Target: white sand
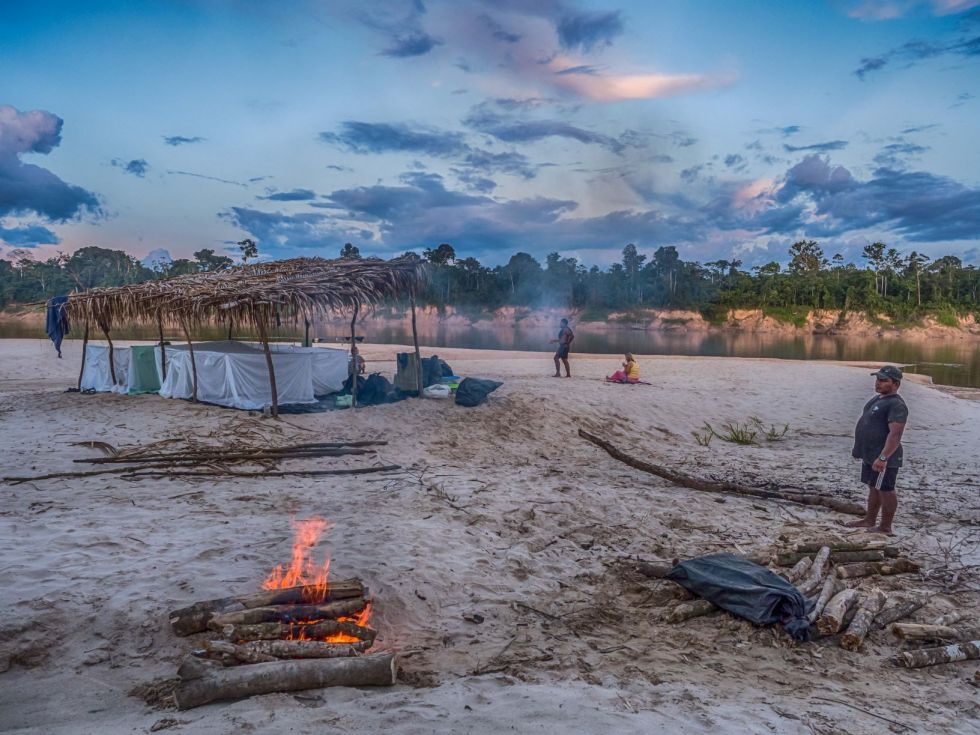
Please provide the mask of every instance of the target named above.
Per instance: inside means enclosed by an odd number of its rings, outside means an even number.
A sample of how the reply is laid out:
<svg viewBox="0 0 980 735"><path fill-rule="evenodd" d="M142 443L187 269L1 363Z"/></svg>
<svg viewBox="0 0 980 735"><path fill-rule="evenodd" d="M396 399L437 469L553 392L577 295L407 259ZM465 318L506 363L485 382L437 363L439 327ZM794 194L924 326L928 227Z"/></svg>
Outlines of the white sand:
<svg viewBox="0 0 980 735"><path fill-rule="evenodd" d="M633 470L576 436L580 426L613 439L637 456L692 473L816 489L863 501L857 466L849 457L853 424L873 385L867 370L827 363L699 358L639 358L647 387L603 384L621 358L573 356L574 379L553 379L549 354L440 350L458 373L504 380L487 404L471 410L436 399L273 420L159 397L63 394L77 379L80 345L67 342L65 361L53 359L51 344L35 340L0 341L0 475L79 469L71 460L94 455L70 442L96 438L118 446L156 441L176 433L219 434L244 421L279 439L299 442L385 437L382 458L410 470L394 477L128 482L110 476L0 486L0 732L129 733L170 725L166 732L496 733L500 732L877 733L903 730L856 709L817 697L843 701L924 732L980 733L977 687L968 683L980 661L908 672L889 663L899 645L885 632L876 633L858 655L827 641L792 647L783 635L720 614L669 626L656 619L672 601L667 586L644 579L616 562L623 557L686 557L722 550L753 550L842 531L838 514L796 505L696 493ZM404 683L386 690L332 690L270 695L183 712L152 709L126 692L139 683L173 676L178 661L195 643L172 635L165 613L196 600L255 590L272 565L289 559L292 519L319 514L337 523L322 547L332 552L334 576L361 576L375 593L379 647L403 651ZM896 528L900 545L932 571L943 564L939 547L980 524L978 461L980 404L908 380L901 390L911 409ZM716 440L704 449L690 435L705 422L744 421L750 416L792 427L785 441L746 448ZM880 579L884 589L917 588L934 594L917 619L928 620L951 608L977 611L976 574L963 576L975 589L944 593L939 573ZM392 373L394 347L365 347L369 369ZM467 612L487 618L480 626L463 620ZM361 466L363 457L323 462Z"/></svg>

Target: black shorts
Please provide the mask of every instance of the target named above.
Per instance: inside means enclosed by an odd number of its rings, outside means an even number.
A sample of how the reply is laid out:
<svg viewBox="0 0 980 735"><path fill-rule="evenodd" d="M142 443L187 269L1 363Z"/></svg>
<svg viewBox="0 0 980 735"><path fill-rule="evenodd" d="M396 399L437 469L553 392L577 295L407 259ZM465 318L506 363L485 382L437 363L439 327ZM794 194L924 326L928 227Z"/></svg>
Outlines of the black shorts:
<svg viewBox="0 0 980 735"><path fill-rule="evenodd" d="M879 490L887 492L894 491L895 489L899 467L886 467L882 484ZM873 487L876 486L879 473L873 471L871 464L862 461L861 480L862 483Z"/></svg>
<svg viewBox="0 0 980 735"><path fill-rule="evenodd" d="M560 345L557 350L555 354L555 359L560 358L567 359L569 356L569 345Z"/></svg>

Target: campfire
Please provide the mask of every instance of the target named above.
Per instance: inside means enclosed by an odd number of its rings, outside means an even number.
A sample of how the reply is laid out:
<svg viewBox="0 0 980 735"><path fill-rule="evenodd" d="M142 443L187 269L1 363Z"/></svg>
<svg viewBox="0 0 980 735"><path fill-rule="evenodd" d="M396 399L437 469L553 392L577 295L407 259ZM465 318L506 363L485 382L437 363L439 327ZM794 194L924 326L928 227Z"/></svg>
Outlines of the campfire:
<svg viewBox="0 0 980 735"><path fill-rule="evenodd" d="M262 592L199 602L171 613L170 622L175 633L182 636L209 631L221 637L205 640L192 658L185 661L178 673L183 682L176 694L178 707L185 709L219 699L234 698L260 693L339 685L357 686L394 684L395 663L393 654L364 655L374 644L376 631L369 626L372 603L368 589L359 579L329 580L330 560L316 563L314 548L332 524L323 518L315 517L294 522L296 531L290 564L275 566L262 585Z"/></svg>

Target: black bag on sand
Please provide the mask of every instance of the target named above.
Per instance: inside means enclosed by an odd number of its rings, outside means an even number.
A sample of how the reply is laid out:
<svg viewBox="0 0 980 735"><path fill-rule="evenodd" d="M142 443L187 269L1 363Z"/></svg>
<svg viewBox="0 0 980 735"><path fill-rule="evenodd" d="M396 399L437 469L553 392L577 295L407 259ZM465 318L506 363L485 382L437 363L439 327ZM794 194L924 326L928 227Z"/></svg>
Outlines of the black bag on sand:
<svg viewBox="0 0 980 735"><path fill-rule="evenodd" d="M467 407L474 407L485 401L489 394L495 390L504 383L488 379L470 378L465 378L460 382L456 391L455 404Z"/></svg>
<svg viewBox="0 0 980 735"><path fill-rule="evenodd" d="M796 641L808 641L810 637L806 615L814 604L805 599L796 587L766 568L737 555L723 553L698 557L677 564L666 577L719 607L758 625L781 623L788 634Z"/></svg>

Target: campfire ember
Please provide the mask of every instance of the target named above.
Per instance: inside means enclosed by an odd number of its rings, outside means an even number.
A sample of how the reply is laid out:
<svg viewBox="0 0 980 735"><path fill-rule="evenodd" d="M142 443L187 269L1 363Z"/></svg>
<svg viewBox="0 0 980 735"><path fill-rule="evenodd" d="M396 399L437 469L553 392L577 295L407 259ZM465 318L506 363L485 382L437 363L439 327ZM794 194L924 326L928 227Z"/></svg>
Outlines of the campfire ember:
<svg viewBox="0 0 980 735"><path fill-rule="evenodd" d="M219 634L223 640L209 640L195 654L197 661L185 662L178 673L185 682L177 693L177 705L182 708L193 707L217 699L232 698L270 691L282 691L331 685L391 685L395 678L394 654L361 656L372 647L377 632L368 626L372 607L368 589L357 579L329 581L330 559L317 563L314 548L333 524L323 518L315 517L294 522L296 532L290 564L275 566L262 585L263 592L199 602L170 614L172 629L180 636L209 630ZM236 667L235 676L225 676L212 666ZM343 664L340 660L356 657L372 660L359 664ZM278 666L285 667L271 678L267 669Z"/></svg>

